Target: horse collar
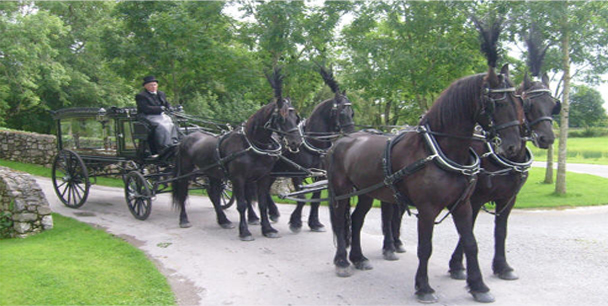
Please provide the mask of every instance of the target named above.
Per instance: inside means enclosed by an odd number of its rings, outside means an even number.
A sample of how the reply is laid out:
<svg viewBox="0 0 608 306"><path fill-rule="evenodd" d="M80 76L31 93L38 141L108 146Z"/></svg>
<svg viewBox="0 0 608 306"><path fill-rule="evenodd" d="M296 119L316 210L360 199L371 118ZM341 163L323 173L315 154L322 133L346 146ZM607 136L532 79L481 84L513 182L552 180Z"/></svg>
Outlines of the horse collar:
<svg viewBox="0 0 608 306"><path fill-rule="evenodd" d="M275 157L281 155L282 149L283 149L281 144L273 138L271 136L272 145L276 147L273 149L262 149L254 145L252 141L251 142L245 131L244 126L243 128L242 126L240 131L243 135L249 147L245 149L246 151L251 150L256 153L262 155L271 156Z"/></svg>

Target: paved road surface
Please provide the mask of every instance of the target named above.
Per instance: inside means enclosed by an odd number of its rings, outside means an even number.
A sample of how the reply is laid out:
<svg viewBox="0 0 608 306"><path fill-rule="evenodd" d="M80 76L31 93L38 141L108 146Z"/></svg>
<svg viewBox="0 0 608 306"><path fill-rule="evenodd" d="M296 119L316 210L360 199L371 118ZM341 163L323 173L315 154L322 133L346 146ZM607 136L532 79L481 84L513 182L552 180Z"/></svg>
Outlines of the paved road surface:
<svg viewBox="0 0 608 306"><path fill-rule="evenodd" d="M155 200L150 218L145 221L138 221L131 216L125 204L122 189L93 186L87 203L77 211L61 205L54 193L50 179L37 179L55 212L101 227L113 234L123 237L147 253L169 279L180 305L376 305L417 304L414 298L414 274L417 267L415 229L415 217L405 218L403 230L407 252L396 262L383 261L381 254L380 210L374 208L368 215L362 237L364 252L375 267L370 271L358 271L350 278L335 277L332 261L335 249L331 232L315 233L305 230L296 235L288 230L287 220L293 206L279 205L283 218L273 226L283 235L278 239L263 238L258 226L252 226L252 232L256 240L252 242L240 242L236 229L226 230L217 226L211 203L204 197L192 197L189 206L190 220L194 226L188 229L179 229L177 214L171 207L169 195L161 195ZM514 210L510 219L508 246L508 259L521 278L516 281L503 281L493 276L491 270L493 240L492 236L493 220L489 214L481 214L476 231L480 252L480 263L485 280L496 298L495 305L606 305L608 298L608 206L579 209L531 211ZM477 305L467 292L465 282L452 280L447 275L449 256L456 243L457 235L452 222L450 218L435 228L434 251L429 268L430 281L440 297L439 305ZM329 228L328 211L325 207L321 211L322 222ZM228 217L234 222L239 221L235 208L229 208Z"/></svg>

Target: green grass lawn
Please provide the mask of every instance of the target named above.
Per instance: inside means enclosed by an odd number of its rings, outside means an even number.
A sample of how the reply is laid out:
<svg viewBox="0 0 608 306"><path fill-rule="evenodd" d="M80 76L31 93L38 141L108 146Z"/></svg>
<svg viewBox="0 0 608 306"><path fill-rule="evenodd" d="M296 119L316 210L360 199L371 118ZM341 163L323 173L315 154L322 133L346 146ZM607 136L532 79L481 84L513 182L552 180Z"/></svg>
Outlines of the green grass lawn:
<svg viewBox="0 0 608 306"><path fill-rule="evenodd" d="M175 305L175 298L166 280L144 253L123 240L80 222L54 213L54 229L23 239L0 239L0 305Z"/></svg>
<svg viewBox="0 0 608 306"><path fill-rule="evenodd" d="M608 137L591 137L587 138L568 138L567 143L567 163L574 163L595 164L608 165ZM532 151L537 161L546 161L546 150L537 148L531 144L528 144ZM553 161L557 161L558 140L554 144L554 156Z"/></svg>

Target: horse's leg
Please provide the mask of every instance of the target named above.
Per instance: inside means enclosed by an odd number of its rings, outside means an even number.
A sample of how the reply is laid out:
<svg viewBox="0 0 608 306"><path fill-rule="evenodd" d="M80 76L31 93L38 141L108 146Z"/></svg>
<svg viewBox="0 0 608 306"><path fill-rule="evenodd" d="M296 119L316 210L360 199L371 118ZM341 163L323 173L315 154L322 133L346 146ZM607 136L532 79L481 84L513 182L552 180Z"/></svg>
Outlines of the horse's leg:
<svg viewBox="0 0 608 306"><path fill-rule="evenodd" d="M382 253L385 260L394 261L399 259L395 254L395 248L393 232L393 225L394 215L399 213L399 208L395 209L395 204L388 203L383 201L381 203L382 225L382 229L384 238L383 242Z"/></svg>
<svg viewBox="0 0 608 306"><path fill-rule="evenodd" d="M462 238L459 238L458 244L453 252L452 256L449 262L449 271L451 279L461 280L465 280L467 277L466 270L463 263L464 257L464 249L463 245ZM484 204L474 200L471 201L472 213L472 222L473 229L481 207Z"/></svg>
<svg viewBox="0 0 608 306"><path fill-rule="evenodd" d="M432 212L422 209L427 205L432 205L427 202L419 206L418 223L417 222L418 238L417 255L419 260L419 264L415 278L415 294L418 301L424 303L433 303L438 301L438 298L435 294L435 290L430 286L428 276L428 262L432 252L432 239L434 227L434 221L439 212L432 211Z"/></svg>
<svg viewBox="0 0 608 306"><path fill-rule="evenodd" d="M251 233L248 228L246 216L247 207L247 203L245 193L246 184L244 180L245 179L237 178L232 180L233 188L233 193L235 196L237 203L237 209L239 213L240 217L239 226L239 236L240 240L245 241L253 241L254 239Z"/></svg>
<svg viewBox="0 0 608 306"><path fill-rule="evenodd" d="M400 238L401 232L401 225L403 216L407 208L408 204L404 203L400 203L397 207L395 207L392 221L391 226L392 224L392 233L394 238L394 242L395 252L400 253L405 253L406 251Z"/></svg>
<svg viewBox="0 0 608 306"><path fill-rule="evenodd" d="M362 254L361 241L361 230L363 226L365 217L371 208L373 203L373 198L361 194L358 198L358 203L351 217L352 219L352 244L349 258L356 268L360 270L369 270L373 268L368 259Z"/></svg>
<svg viewBox="0 0 608 306"><path fill-rule="evenodd" d="M227 219L224 211L221 206L221 196L223 191L222 180L215 178L209 178L209 186L207 189L209 197L213 204L216 214L218 223L221 227L226 229L230 229L235 227L233 223Z"/></svg>
<svg viewBox="0 0 608 306"><path fill-rule="evenodd" d="M471 293L476 301L481 302L493 302L494 298L490 292L489 288L484 284L478 261L478 249L476 240L473 233L473 220L471 204L468 200L467 202L459 204L452 213L454 222L460 236L466 257L467 279L467 283Z"/></svg>
<svg viewBox="0 0 608 306"><path fill-rule="evenodd" d="M262 178L257 181L258 206L261 218L261 225L262 233L265 237L272 238L278 238L281 236L277 233L279 232L272 227L269 220L268 207L268 201L270 189L273 179L269 176L265 176L267 177Z"/></svg>
<svg viewBox="0 0 608 306"><path fill-rule="evenodd" d="M247 183L245 189L245 196L247 204L247 219L249 224L252 225L259 225L260 221L253 207L253 202L256 197L256 193L255 190L256 186L252 183Z"/></svg>
<svg viewBox="0 0 608 306"><path fill-rule="evenodd" d="M495 217L495 228L494 232L495 244L495 251L493 263L493 273L503 280L515 280L519 278L514 272L513 268L510 267L506 260L505 243L507 236L507 225L509 216L516 200L515 197L509 201L504 200L496 201L496 210L502 212Z"/></svg>
<svg viewBox="0 0 608 306"><path fill-rule="evenodd" d="M319 217L319 210L320 202L312 202L310 206L310 210L308 222L309 228L314 232L325 232L325 226L320 222ZM321 193L319 190L318 192L314 192L312 196L312 199L320 199Z"/></svg>
<svg viewBox="0 0 608 306"><path fill-rule="evenodd" d="M269 216L270 220L274 222L274 223L278 222L280 217L280 213L276 204L269 193L267 197L267 203Z"/></svg>
<svg viewBox="0 0 608 306"><path fill-rule="evenodd" d="M290 217L289 226L290 224L290 230L295 233L299 233L301 231L302 225L301 216L302 218L302 210L305 204L304 202L297 202L296 208L295 208ZM297 178L295 177L291 179L294 186L295 191L299 191L303 189L299 187L303 181L301 178Z"/></svg>
<svg viewBox="0 0 608 306"><path fill-rule="evenodd" d="M176 179L178 180L173 181L172 186L172 194L173 206L179 208L180 214L179 220L179 224L181 228L187 228L191 227L186 210L186 201L188 197L189 187L189 178ZM185 175L192 172L194 166L189 158L184 157L177 162L174 175L176 176L181 175Z"/></svg>
<svg viewBox="0 0 608 306"><path fill-rule="evenodd" d="M330 201L330 206L333 205L330 209L330 217L335 238L336 238L336 253L334 257L334 262L336 269L336 274L340 277L347 277L352 276L353 272L347 259L347 249L349 245L350 227L349 229L350 209L350 199L335 201Z"/></svg>

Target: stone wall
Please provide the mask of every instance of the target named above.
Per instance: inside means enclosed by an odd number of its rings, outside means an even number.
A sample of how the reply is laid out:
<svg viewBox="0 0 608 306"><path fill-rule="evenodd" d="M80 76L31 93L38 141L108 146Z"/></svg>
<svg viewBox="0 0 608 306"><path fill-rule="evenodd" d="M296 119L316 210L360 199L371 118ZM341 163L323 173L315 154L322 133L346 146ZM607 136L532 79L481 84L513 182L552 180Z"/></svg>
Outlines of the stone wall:
<svg viewBox="0 0 608 306"><path fill-rule="evenodd" d="M5 217L2 221L12 220L12 226L11 237L21 237L21 238L53 228L53 221L50 207L42 190L31 175L4 167L0 167L0 215Z"/></svg>
<svg viewBox="0 0 608 306"><path fill-rule="evenodd" d="M56 136L25 132L15 131L0 131L0 159L42 165L48 167L52 167L53 158L57 155L56 142Z"/></svg>

